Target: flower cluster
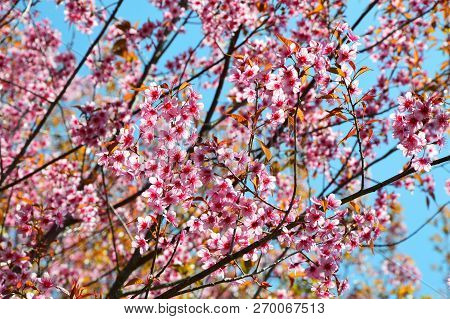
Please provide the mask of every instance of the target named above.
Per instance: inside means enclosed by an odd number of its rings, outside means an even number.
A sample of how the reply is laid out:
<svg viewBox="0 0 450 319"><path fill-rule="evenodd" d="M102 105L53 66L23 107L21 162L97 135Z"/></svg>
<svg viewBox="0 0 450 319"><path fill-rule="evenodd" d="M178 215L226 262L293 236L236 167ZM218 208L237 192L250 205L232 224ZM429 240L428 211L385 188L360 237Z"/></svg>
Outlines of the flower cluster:
<svg viewBox="0 0 450 319"><path fill-rule="evenodd" d="M390 259L385 260L382 266L384 273L388 276L388 280L390 284L395 285L401 285L399 284L416 286L420 284L421 278L422 277L420 272L415 266L413 262L410 257L401 254L397 254Z"/></svg>
<svg viewBox="0 0 450 319"><path fill-rule="evenodd" d="M31 5L24 11L16 0L4 0L0 6L0 298L92 297L105 296L112 298L199 296L217 298L255 297L300 298L341 296L348 288L350 297L411 296L421 276L408 258L395 254L395 245L408 233L401 203L409 192L426 192L425 205L440 204L441 180L429 173L434 165L448 161L448 157L438 157L449 121L446 86L448 64L446 60L434 71L425 63L429 46L443 41L436 33L445 23L446 6L440 1L381 1L366 8L380 10L378 26L369 28L361 38L351 29L373 15L364 10L351 28L344 20L348 12L343 0L220 1L216 0L151 0L139 5L150 9L148 18L134 22L125 7L138 5L133 1L53 1L64 11L67 28L55 29L40 5ZM391 258L383 262L384 280L376 279L372 288L348 282L345 268L363 272L362 279L380 274L369 255L383 245ZM398 146L409 160L400 175L374 177ZM86 51L74 50L82 35L93 34ZM368 56L374 60L370 67L362 65ZM441 232L447 231L441 220L436 219ZM432 50L447 51L444 43ZM190 32L202 34L194 42ZM393 89L405 92L397 99ZM450 182L446 180L445 190L450 193ZM97 24L103 31L93 35Z"/></svg>
<svg viewBox="0 0 450 319"><path fill-rule="evenodd" d="M97 146L102 141L111 136L111 131L113 132L127 122L130 117L130 112L125 103L115 100L110 100L98 105L94 102L89 102L78 107L81 112L81 116L73 116L70 123L71 127L71 135L74 142L80 145L85 144L92 146Z"/></svg>
<svg viewBox="0 0 450 319"><path fill-rule="evenodd" d="M147 201L148 207L154 212L152 217L155 221L157 216L163 216L176 227L177 224L176 214L169 207L182 204L183 207L188 208L197 189L201 187L202 183L199 177L201 163L196 162L189 158L190 147L196 138L195 129L191 126L198 117L202 108L201 96L188 87L181 93L185 96L184 101L152 82L145 91L145 101L140 105L141 115L137 122L120 130L115 147L110 151L98 154L98 160L99 164L109 168L117 175L136 180L147 179L149 184L148 188L142 195ZM139 234L132 246L140 248L142 253L148 249L145 237L145 233L152 222L149 216L138 222Z"/></svg>
<svg viewBox="0 0 450 319"><path fill-rule="evenodd" d="M106 133L106 127L108 120L108 114L105 110L101 110L96 107L95 103L91 102L80 107L81 110L85 118L85 123L82 123L78 117L73 116L71 121L72 131L72 136L74 140L77 144L85 143L89 145L96 145L98 141L98 138L104 136Z"/></svg>
<svg viewBox="0 0 450 319"><path fill-rule="evenodd" d="M449 116L446 111L438 106L442 104L442 100L439 96L423 97L408 91L406 94L398 98L399 107L397 112L391 116L392 120L393 136L400 140L399 149L403 151L404 156L412 156L417 157L421 152L425 150L427 145L435 144L439 146L444 146L444 134L449 126ZM413 167L418 171L429 171L431 168L430 164L433 153L425 152L422 157L414 160Z"/></svg>
<svg viewBox="0 0 450 319"><path fill-rule="evenodd" d="M98 15L100 14L96 9L94 0L68 0L64 1L65 7L64 11L66 20L75 25L79 31L87 34L91 34L93 29L98 23Z"/></svg>

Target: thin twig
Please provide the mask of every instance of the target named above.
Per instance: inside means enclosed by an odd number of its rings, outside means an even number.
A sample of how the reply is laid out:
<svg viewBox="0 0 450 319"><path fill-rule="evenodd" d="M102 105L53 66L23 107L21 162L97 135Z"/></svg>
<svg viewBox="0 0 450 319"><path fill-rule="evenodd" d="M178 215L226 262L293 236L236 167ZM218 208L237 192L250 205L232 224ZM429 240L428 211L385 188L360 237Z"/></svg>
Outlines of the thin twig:
<svg viewBox="0 0 450 319"><path fill-rule="evenodd" d="M74 71L72 73L66 82L66 83L56 98L50 105L45 114L38 124L27 139L18 154L14 158L12 162L8 167L0 179L0 184L2 184L18 164L26 152L28 148L34 139L39 133L42 128L50 116L53 110L64 95L74 79L83 66L92 51L98 43L109 26L109 25L113 20L123 1L124 0L119 0L112 14L96 38L89 47L85 54Z"/></svg>
<svg viewBox="0 0 450 319"><path fill-rule="evenodd" d="M106 205L106 209L112 238L112 242L115 254L116 264L116 270L118 273L120 272L119 257L116 245L115 233L112 221L110 214L110 206L108 196L107 188L105 180L105 176L104 171L102 166L101 172L102 176L102 184L104 189L104 193Z"/></svg>
<svg viewBox="0 0 450 319"><path fill-rule="evenodd" d="M446 208L450 201L448 201L438 209L438 211L431 216L420 226L417 229L407 236L397 241L383 244L374 244L373 247L391 247L396 246L406 241L415 235L423 228L428 224ZM362 245L362 247L372 247L371 245Z"/></svg>

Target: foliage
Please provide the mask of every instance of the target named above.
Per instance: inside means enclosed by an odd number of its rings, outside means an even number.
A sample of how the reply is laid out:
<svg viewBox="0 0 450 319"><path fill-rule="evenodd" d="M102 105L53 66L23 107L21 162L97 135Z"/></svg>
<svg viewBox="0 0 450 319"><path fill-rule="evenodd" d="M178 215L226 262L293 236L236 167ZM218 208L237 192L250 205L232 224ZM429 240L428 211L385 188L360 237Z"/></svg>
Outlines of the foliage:
<svg viewBox="0 0 450 319"><path fill-rule="evenodd" d="M218 1L214 0L150 1L162 18L151 15L146 22L126 21L117 15L125 0L107 4L95 0L54 2L64 9L65 19L77 35L90 35L90 46L82 55L62 40L62 35L40 10L39 1L4 0L0 5L0 297L5 298L157 298L185 297L230 298L269 297L283 298L376 297L414 297L421 277L411 258L396 252L396 244L408 239L398 191L417 189L427 194L427 206L440 206L435 216L444 215L435 238L438 251L445 253L438 240L448 235L446 203L437 203L432 168L450 161L445 152L445 135L449 128L448 97L448 42L439 38L448 28L448 7L444 1L370 1L352 26L345 22L347 7L343 0ZM406 163L397 175L380 182L371 172L371 167L391 158L400 149ZM424 54L431 46L445 55L441 68L431 75L425 68ZM359 37L354 29L373 11L378 12L378 24ZM381 267L373 266L369 256L378 248L387 256ZM370 279L371 286L346 278L349 269L359 272L359 277ZM199 23L202 34L198 43L192 41L190 25ZM174 54L169 50L185 32L187 38ZM376 79L370 88L359 86L364 79ZM375 67L365 66L363 56L370 56Z"/></svg>

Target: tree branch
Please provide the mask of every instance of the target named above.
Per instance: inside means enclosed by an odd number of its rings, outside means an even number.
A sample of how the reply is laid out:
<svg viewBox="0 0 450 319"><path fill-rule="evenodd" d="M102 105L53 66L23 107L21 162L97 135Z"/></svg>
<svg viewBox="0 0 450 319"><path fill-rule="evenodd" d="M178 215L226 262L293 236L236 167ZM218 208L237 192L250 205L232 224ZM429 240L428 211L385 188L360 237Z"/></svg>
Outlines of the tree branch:
<svg viewBox="0 0 450 319"><path fill-rule="evenodd" d="M446 203L439 208L437 212L427 219L423 224L410 234L400 240L394 242L383 244L374 244L373 247L391 247L395 246L404 242L409 239L415 235L423 228L429 223L444 210L449 203L449 201L446 202ZM372 247L371 245L362 245L362 247Z"/></svg>
<svg viewBox="0 0 450 319"><path fill-rule="evenodd" d="M283 233L282 229L278 229L249 245L241 250L227 256L212 266L194 275L189 277L155 298L160 299L172 298L180 294L179 292L188 286L208 276L228 264L235 259L239 258L275 238ZM376 191L381 188L394 182L416 171L412 168L407 170L390 178L379 184L346 197L341 200L342 205L355 199ZM450 155L432 162L432 166L444 163L450 160ZM285 227L289 230L301 224L301 220L297 220L290 223Z"/></svg>
<svg viewBox="0 0 450 319"><path fill-rule="evenodd" d="M92 51L98 43L114 18L124 0L119 0L111 15L96 38L90 46L76 68L68 79L66 83L54 101L50 105L47 111L44 116L39 122L39 123L25 142L18 154L17 154L0 179L0 186L15 168L18 164L26 152L29 146L40 131L49 117L55 107L59 102L62 98L77 74L81 69Z"/></svg>

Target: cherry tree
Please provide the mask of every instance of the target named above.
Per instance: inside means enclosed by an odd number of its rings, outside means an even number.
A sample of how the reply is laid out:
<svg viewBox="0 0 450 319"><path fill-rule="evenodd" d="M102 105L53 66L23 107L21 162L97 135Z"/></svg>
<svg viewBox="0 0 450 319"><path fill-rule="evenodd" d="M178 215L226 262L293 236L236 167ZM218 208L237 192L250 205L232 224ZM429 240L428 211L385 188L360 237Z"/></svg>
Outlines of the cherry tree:
<svg viewBox="0 0 450 319"><path fill-rule="evenodd" d="M449 125L447 84L449 80L448 41L442 35L448 27L448 7L443 0L401 1L374 0L351 16L345 0L179 0L149 0L152 9L144 23L120 17L121 8L133 1L56 0L51 3L61 11L74 38L68 43L37 0L5 0L0 3L0 298L221 298L315 298L416 296L422 277L412 258L396 248L433 221L439 237L448 234L448 203L435 193L437 187L450 193L450 181L436 186L435 174L442 174L449 159L445 138ZM408 229L403 217L414 212L402 211L401 190L425 194L427 208L434 213L419 229ZM430 49L443 59L431 68L425 56ZM73 48L78 39L89 39L85 53ZM391 176L384 178L373 173L382 165ZM385 260L378 264L370 258L379 250ZM361 24L369 19L373 25L363 31ZM354 278L375 281L364 285Z"/></svg>

